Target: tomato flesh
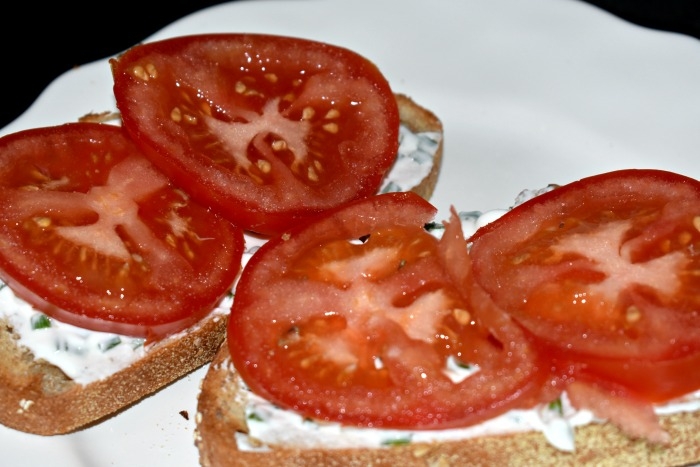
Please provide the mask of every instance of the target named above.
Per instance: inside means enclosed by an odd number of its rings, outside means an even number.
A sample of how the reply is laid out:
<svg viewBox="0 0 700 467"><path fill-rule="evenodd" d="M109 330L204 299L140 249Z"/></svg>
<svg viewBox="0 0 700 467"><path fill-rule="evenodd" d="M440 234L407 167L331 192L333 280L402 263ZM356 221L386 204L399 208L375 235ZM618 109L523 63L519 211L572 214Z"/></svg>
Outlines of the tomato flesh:
<svg viewBox="0 0 700 467"><path fill-rule="evenodd" d="M0 140L0 272L3 280L20 296L40 310L62 321L88 329L158 339L194 324L211 311L230 289L240 269L243 241L242 231L228 221L189 199L147 160L119 127L99 124L74 123L55 127L29 130L6 136Z"/></svg>
<svg viewBox="0 0 700 467"><path fill-rule="evenodd" d="M452 220L440 241L422 228L434 215L436 209L413 193L392 193L359 200L332 211L301 228L267 242L248 263L239 282L229 322L228 341L234 365L251 388L270 401L316 419L337 421L357 426L435 428L473 424L515 407L531 404L538 400L543 376L538 371L537 354L515 324L505 315L483 317L474 309L461 281L469 277L467 249L458 220ZM455 381L449 371L449 361L457 365L477 364L478 372Z"/></svg>
<svg viewBox="0 0 700 467"><path fill-rule="evenodd" d="M275 36L247 34L213 34L181 37L136 46L112 61L115 97L126 129L157 166L195 198L216 208L240 227L265 234L278 233L321 211L376 193L397 154L399 119L397 105L389 85L377 68L365 58L349 50L313 41Z"/></svg>
<svg viewBox="0 0 700 467"><path fill-rule="evenodd" d="M476 232L470 240L475 281L505 310L551 349L547 353L583 364L586 372L620 383L654 401L683 394L690 387L684 371L689 371L700 356L700 246L700 182L680 175L658 170L624 170L593 176L556 189L515 208L499 219ZM663 369L661 379L640 376L656 365Z"/></svg>

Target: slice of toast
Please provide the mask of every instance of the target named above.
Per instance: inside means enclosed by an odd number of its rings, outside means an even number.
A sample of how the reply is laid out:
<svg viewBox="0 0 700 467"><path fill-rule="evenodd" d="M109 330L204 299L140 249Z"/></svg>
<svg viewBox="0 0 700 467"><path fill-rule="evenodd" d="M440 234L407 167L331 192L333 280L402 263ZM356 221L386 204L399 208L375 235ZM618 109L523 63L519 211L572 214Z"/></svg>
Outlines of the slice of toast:
<svg viewBox="0 0 700 467"><path fill-rule="evenodd" d="M292 444L262 445L253 450L239 449L236 432L247 432L246 407L248 392L232 364L227 346L225 341L211 364L202 384L198 402L195 443L200 453L200 462L203 467L244 466L256 467L365 466L397 466L448 467L512 465L561 466L602 466L641 465L676 466L687 465L700 460L700 445L697 434L700 429L700 412L678 413L662 417L662 425L672 438L671 446L652 445L643 440L631 440L610 423L594 423L576 428L576 450L572 452L561 451L550 445L542 433L535 431L497 435L489 435L441 442L400 444L378 448L327 448L321 447L303 448ZM310 432L289 433L289 439L304 436Z"/></svg>
<svg viewBox="0 0 700 467"><path fill-rule="evenodd" d="M97 422L169 384L210 361L219 347L225 335L226 315L216 310L204 320L190 329L152 345L143 357L126 368L103 379L86 384L77 383L56 366L34 356L27 348L18 344L19 337L8 320L0 320L0 354L4 357L0 369L0 423L17 430L42 435L64 434Z"/></svg>

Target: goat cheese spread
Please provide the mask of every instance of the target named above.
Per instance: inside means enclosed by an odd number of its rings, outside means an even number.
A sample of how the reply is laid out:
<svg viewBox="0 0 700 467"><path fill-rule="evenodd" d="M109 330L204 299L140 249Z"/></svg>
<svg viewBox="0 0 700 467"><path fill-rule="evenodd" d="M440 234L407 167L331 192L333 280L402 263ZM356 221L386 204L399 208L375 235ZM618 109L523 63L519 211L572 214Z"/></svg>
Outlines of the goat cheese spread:
<svg viewBox="0 0 700 467"><path fill-rule="evenodd" d="M401 125L399 131L399 146L397 158L388 176L384 181L380 189L380 193L404 191L408 191L415 187L430 174L433 164L433 159L441 140L441 132L426 132L414 133L404 125Z"/></svg>

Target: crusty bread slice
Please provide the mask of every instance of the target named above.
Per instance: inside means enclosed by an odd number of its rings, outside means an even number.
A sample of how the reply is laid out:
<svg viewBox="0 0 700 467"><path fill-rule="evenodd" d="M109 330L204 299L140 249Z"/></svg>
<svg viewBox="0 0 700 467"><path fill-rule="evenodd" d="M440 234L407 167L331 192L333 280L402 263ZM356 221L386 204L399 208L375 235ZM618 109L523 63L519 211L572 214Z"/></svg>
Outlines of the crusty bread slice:
<svg viewBox="0 0 700 467"><path fill-rule="evenodd" d="M447 467L524 465L533 466L624 466L681 466L700 460L700 413L681 413L662 417L662 425L672 437L672 445L664 447L630 439L611 424L592 424L579 427L576 432L576 451L572 453L557 450L538 432L486 436L442 443L414 443L374 449L302 449L292 446L270 446L268 451L240 451L234 433L246 431L245 405L246 391L231 362L228 347L225 341L209 368L201 387L198 403L195 442L200 452L200 462L203 467L244 466L256 467L379 466L400 466Z"/></svg>
<svg viewBox="0 0 700 467"><path fill-rule="evenodd" d="M226 316L215 311L206 319L187 331L153 345L143 358L126 368L104 379L84 385L75 382L54 365L34 356L31 351L16 342L19 338L9 321L0 319L0 355L4 356L0 368L0 423L17 430L40 435L64 434L95 423L125 408L211 361L225 336ZM401 121L414 132L431 131L442 132L442 125L435 115L416 104L408 96L396 95ZM442 154L442 143L440 143L429 175L413 190L427 199L431 196L438 176Z"/></svg>
<svg viewBox="0 0 700 467"><path fill-rule="evenodd" d="M41 359L36 359L30 351L16 342L18 338L9 322L0 319L0 353L3 357L0 370L0 423L17 430L42 435L64 434L98 421L122 409L169 384L210 361L219 347L225 335L226 315L216 311L187 331L152 345L143 357L128 367L106 378L84 385L77 383L67 376L57 367Z"/></svg>

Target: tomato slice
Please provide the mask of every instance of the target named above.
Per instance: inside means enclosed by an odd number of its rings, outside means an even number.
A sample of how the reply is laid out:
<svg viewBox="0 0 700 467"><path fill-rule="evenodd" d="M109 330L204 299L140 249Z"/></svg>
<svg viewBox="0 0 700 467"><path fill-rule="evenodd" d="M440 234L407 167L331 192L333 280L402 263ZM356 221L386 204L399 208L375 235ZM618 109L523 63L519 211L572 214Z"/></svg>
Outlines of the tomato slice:
<svg viewBox="0 0 700 467"><path fill-rule="evenodd" d="M470 274L466 244L458 219L451 219L440 241L422 228L435 214L435 208L413 193L390 193L356 201L323 215L312 223L266 242L249 261L240 278L229 322L228 341L234 365L251 389L270 401L313 418L360 426L430 428L468 425L491 417L513 407L532 404L538 398L543 377L538 373L537 355L516 324L505 315L483 316L472 308L465 290ZM475 374L451 378L454 368L469 364L478 364Z"/></svg>
<svg viewBox="0 0 700 467"><path fill-rule="evenodd" d="M495 302L551 348L559 349L570 359L587 364L587 371L605 375L655 399L688 389L682 373L694 368L700 352L700 181L665 171L640 169L616 171L583 179L542 195L514 209L499 219L476 232L470 240L475 280ZM638 378L653 361L675 380L650 384L651 379Z"/></svg>
<svg viewBox="0 0 700 467"><path fill-rule="evenodd" d="M148 161L119 127L103 124L73 123L60 126L27 130L0 138L0 273L3 280L23 298L37 308L62 321L88 329L156 339L181 330L195 323L208 313L230 289L240 269L243 246L242 230L188 198Z"/></svg>
<svg viewBox="0 0 700 467"><path fill-rule="evenodd" d="M308 40L266 35L242 34L214 34L180 37L136 46L111 61L116 101L125 127L154 163L195 198L218 209L238 226L264 234L278 233L323 210L376 193L398 150L399 115L396 102L389 85L376 66L363 57L346 49Z"/></svg>

